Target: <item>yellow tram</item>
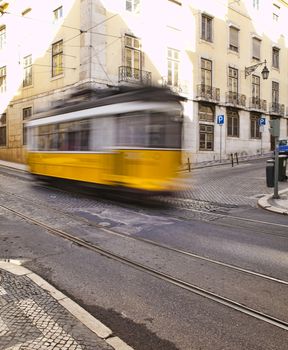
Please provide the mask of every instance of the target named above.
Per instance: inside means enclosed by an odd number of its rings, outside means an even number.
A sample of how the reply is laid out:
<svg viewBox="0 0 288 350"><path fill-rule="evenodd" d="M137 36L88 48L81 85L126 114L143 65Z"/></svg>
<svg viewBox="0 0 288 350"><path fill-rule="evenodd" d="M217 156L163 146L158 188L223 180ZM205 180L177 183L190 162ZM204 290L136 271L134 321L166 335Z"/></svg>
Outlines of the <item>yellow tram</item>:
<svg viewBox="0 0 288 350"><path fill-rule="evenodd" d="M47 112L38 115L27 123L28 137L28 165L31 173L39 178L54 178L70 180L103 186L153 193L161 193L170 192L177 189L177 181L181 159L181 152L183 117L180 98L166 89L158 88L141 88L137 89L118 90L111 93L98 92L94 97L84 101L75 102L75 95L66 104Z"/></svg>

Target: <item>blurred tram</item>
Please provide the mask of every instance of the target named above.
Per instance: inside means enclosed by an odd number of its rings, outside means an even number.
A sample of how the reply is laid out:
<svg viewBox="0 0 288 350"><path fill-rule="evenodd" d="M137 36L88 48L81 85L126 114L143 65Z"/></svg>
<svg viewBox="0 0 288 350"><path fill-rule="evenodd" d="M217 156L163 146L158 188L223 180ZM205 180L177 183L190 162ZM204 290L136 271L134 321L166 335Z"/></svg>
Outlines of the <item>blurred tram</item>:
<svg viewBox="0 0 288 350"><path fill-rule="evenodd" d="M31 173L41 179L62 179L111 188L129 190L146 193L170 193L177 189L177 181L181 159L181 152L183 117L181 99L165 88L145 88L121 90L108 93L99 93L93 98L75 103L75 96L64 105L38 115L27 123L28 137L28 165Z"/></svg>

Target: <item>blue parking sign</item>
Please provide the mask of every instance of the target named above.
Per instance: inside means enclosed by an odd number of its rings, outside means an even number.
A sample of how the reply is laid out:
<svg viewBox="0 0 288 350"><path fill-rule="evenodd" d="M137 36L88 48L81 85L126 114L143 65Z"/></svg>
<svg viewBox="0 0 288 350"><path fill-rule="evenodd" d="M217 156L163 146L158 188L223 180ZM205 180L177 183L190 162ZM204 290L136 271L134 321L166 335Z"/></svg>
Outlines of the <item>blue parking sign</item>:
<svg viewBox="0 0 288 350"><path fill-rule="evenodd" d="M222 125L224 124L224 115L218 115L217 118L217 124Z"/></svg>
<svg viewBox="0 0 288 350"><path fill-rule="evenodd" d="M259 122L259 126L263 126L266 125L266 119L263 117L258 119L260 120L257 122Z"/></svg>

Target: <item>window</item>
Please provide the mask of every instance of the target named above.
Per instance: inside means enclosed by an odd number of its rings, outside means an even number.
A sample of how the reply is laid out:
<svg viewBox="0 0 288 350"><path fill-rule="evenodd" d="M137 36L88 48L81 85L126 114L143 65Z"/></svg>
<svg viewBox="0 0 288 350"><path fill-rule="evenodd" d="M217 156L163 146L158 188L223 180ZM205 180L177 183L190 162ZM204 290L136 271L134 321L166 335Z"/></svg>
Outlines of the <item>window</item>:
<svg viewBox="0 0 288 350"><path fill-rule="evenodd" d="M260 77L255 75L252 75L252 99L256 101L260 99Z"/></svg>
<svg viewBox="0 0 288 350"><path fill-rule="evenodd" d="M127 71L127 77L132 78L139 80L141 76L140 77L142 66L141 57L140 40L137 38L127 35L125 35L125 50L124 54L125 58L125 64Z"/></svg>
<svg viewBox="0 0 288 350"><path fill-rule="evenodd" d="M237 95L238 91L238 69L237 69L230 67L229 67L228 84L228 85L229 92L236 93Z"/></svg>
<svg viewBox="0 0 288 350"><path fill-rule="evenodd" d="M0 26L0 49L3 49L6 45L6 26L2 26L1 28Z"/></svg>
<svg viewBox="0 0 288 350"><path fill-rule="evenodd" d="M236 28L232 26L230 26L229 29L229 49L233 51L238 52L239 50L239 30Z"/></svg>
<svg viewBox="0 0 288 350"><path fill-rule="evenodd" d="M254 37L252 40L252 58L255 59L260 60L260 54L261 40L257 38Z"/></svg>
<svg viewBox="0 0 288 350"><path fill-rule="evenodd" d="M238 110L227 109L227 136L232 137L239 137L239 115L237 111Z"/></svg>
<svg viewBox="0 0 288 350"><path fill-rule="evenodd" d="M207 86L211 87L212 85L212 62L213 61L202 58L201 59L201 85Z"/></svg>
<svg viewBox="0 0 288 350"><path fill-rule="evenodd" d="M52 77L59 76L57 75L63 74L63 40L61 40L53 44L52 45Z"/></svg>
<svg viewBox="0 0 288 350"><path fill-rule="evenodd" d="M179 57L180 55L178 50L170 48L168 48L168 75L167 84L173 86L178 86L179 84Z"/></svg>
<svg viewBox="0 0 288 350"><path fill-rule="evenodd" d="M174 120L175 116L174 112L166 113L149 112L144 115L140 112L133 113L126 113L117 118L117 147L133 147L152 148L158 147L165 148L181 148L181 132L182 122Z"/></svg>
<svg viewBox="0 0 288 350"><path fill-rule="evenodd" d="M274 22L278 22L279 18L279 15L274 13L273 14L273 20Z"/></svg>
<svg viewBox="0 0 288 350"><path fill-rule="evenodd" d="M78 121L64 122L59 124L51 125L53 124L39 126L36 135L36 139L31 143L34 143L37 150L52 151L85 151L90 150L89 145L89 136L91 128L90 127L90 121L84 119Z"/></svg>
<svg viewBox="0 0 288 350"><path fill-rule="evenodd" d="M53 11L53 18L54 22L55 22L62 18L63 16L63 7L61 6L59 7Z"/></svg>
<svg viewBox="0 0 288 350"><path fill-rule="evenodd" d="M280 11L280 7L278 5L274 4L273 5L273 15L272 17L274 22L278 22L279 20Z"/></svg>
<svg viewBox="0 0 288 350"><path fill-rule="evenodd" d="M261 116L261 115L253 113L251 113L250 118L250 132L251 138L255 139L256 138L260 138L260 131L259 124L259 120Z"/></svg>
<svg viewBox="0 0 288 350"><path fill-rule="evenodd" d="M29 56L24 57L23 62L24 74L23 83L23 87L29 86L32 85L32 55L27 55Z"/></svg>
<svg viewBox="0 0 288 350"><path fill-rule="evenodd" d="M30 8L25 9L22 13L22 16L25 16L31 12L33 10Z"/></svg>
<svg viewBox="0 0 288 350"><path fill-rule="evenodd" d="M0 146L6 146L6 113L4 113L0 115Z"/></svg>
<svg viewBox="0 0 288 350"><path fill-rule="evenodd" d="M28 118L32 116L32 107L27 107L22 110L23 129L23 136L22 141L23 139L23 145L26 145L27 143L27 128L25 122Z"/></svg>
<svg viewBox="0 0 288 350"><path fill-rule="evenodd" d="M272 103L275 107L279 102L279 83L274 81L272 81Z"/></svg>
<svg viewBox="0 0 288 350"><path fill-rule="evenodd" d="M273 47L272 50L272 67L280 69L279 68L279 55L280 49L279 49L275 47Z"/></svg>
<svg viewBox="0 0 288 350"><path fill-rule="evenodd" d="M4 93L6 90L6 66L4 66L0 68L0 93Z"/></svg>
<svg viewBox="0 0 288 350"><path fill-rule="evenodd" d="M140 0L126 0L126 10L130 12L139 13L140 9Z"/></svg>
<svg viewBox="0 0 288 350"><path fill-rule="evenodd" d="M214 147L214 125L210 125L200 124L199 127L199 133L200 131L199 140L199 150L204 151L213 151Z"/></svg>
<svg viewBox="0 0 288 350"><path fill-rule="evenodd" d="M199 104L199 110L198 112L199 116L199 120L202 121L210 122L214 122L214 110L211 106L207 105Z"/></svg>
<svg viewBox="0 0 288 350"><path fill-rule="evenodd" d="M202 14L201 19L201 39L202 39L206 41L212 42L212 23L213 19L209 16Z"/></svg>
<svg viewBox="0 0 288 350"><path fill-rule="evenodd" d="M259 0L253 0L253 8L257 9L258 11L259 9Z"/></svg>
<svg viewBox="0 0 288 350"><path fill-rule="evenodd" d="M198 110L199 118L199 150L208 151L213 151L214 147L214 113L215 115L214 109L212 106L201 104L199 104L199 112Z"/></svg>

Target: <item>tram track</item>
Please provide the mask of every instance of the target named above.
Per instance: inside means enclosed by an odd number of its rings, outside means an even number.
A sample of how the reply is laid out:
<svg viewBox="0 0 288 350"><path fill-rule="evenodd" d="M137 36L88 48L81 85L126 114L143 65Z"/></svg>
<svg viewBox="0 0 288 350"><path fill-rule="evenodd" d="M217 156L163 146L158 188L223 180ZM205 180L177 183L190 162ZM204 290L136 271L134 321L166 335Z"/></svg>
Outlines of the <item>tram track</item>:
<svg viewBox="0 0 288 350"><path fill-rule="evenodd" d="M266 227L288 229L288 224L283 224L267 221L252 219L230 214L227 210L227 206L222 206L216 203L208 203L197 200L189 200L178 197L174 197L168 200L166 197L158 197L157 199L159 206L162 204L167 205L179 210L212 217L212 221L225 219L234 220L239 223L261 224L265 227L260 230L253 229L253 233L265 234L279 237L288 238L288 234L280 234L274 231L265 231ZM123 201L122 200L126 198L129 202L130 198L122 195L115 195L114 200L108 197L101 198L102 201L112 204L118 204L117 199L121 201L121 205L123 205ZM45 188L51 190L71 195L71 192L60 187L50 186L45 184L41 184L41 188ZM95 200L95 196L91 195L91 193L84 193L73 190L73 194L85 199ZM204 209L197 209L193 208L193 203L202 203L203 206L210 204L211 208ZM221 225L228 227L234 225L221 221ZM15 169L13 171L23 176L23 171ZM17 194L0 189L3 192L15 196ZM126 202L125 206L131 210L133 207ZM27 181L27 174L24 172L24 181ZM149 199L146 203L147 206L152 203ZM20 198L26 199L25 197L17 195ZM36 205L41 201L35 201ZM139 205L144 203L139 201ZM134 200L138 199L134 196ZM96 201L100 201L98 197Z"/></svg>
<svg viewBox="0 0 288 350"><path fill-rule="evenodd" d="M185 257L192 259L191 263L193 264L193 259L196 259L206 264L212 264L220 268L229 269L233 274L233 271L239 273L256 278L260 278L267 281L271 283L275 283L286 288L288 281L268 275L254 271L230 264L204 256L187 251L175 248L172 246L161 243L156 242L145 238L135 236L114 230L92 221L84 217L78 215L74 212L70 212L61 209L57 206L49 205L49 210L53 211L59 215L67 218L67 222L72 219L76 220L84 223L90 227L94 227L100 230L106 234L117 236L128 240L146 244L166 251L175 254L179 254ZM158 271L153 268L144 265L136 261L123 257L121 251L121 255L113 253L108 249L99 246L99 244L95 245L91 241L77 237L74 234L70 237L68 232L65 229L64 231L58 230L44 223L39 224L39 220L31 218L29 214L29 209L26 213L26 215L14 209L2 205L2 208L10 211L17 215L27 221L32 222L37 225L42 227L55 234L63 238L67 239L76 244L85 248L93 250L100 254L111 258L115 257L114 261L115 260L129 265L132 267L135 262L136 269L140 265L140 269L144 268L148 268L148 273L152 274L156 273L155 278ZM22 206L23 208L27 206L26 204L30 203L31 208L36 207L40 209L41 206L43 210L47 210L47 203L42 200L28 199L27 197L1 189L1 192L7 196L6 198L14 198L14 202L18 202L22 201L23 205ZM191 279L192 283L186 282L180 278L176 278L166 273L160 272L160 279L163 274L165 280L167 277L169 282L171 276L171 283L181 283L183 282L184 288L185 290L188 284L188 290L190 287L192 292L195 288L195 293L200 291L200 296L203 291L207 290L207 285L204 289L202 284L199 288L199 282L195 284L195 280ZM239 306L244 308L249 309L249 313L254 310L257 314L258 311L243 305L243 300L239 303L234 304L233 298L231 299L224 297L224 299L221 295L212 292L212 300L214 300L214 295L220 296L220 300L222 297L225 305L226 305L226 300L232 300L232 304L230 306L229 301L227 306L234 307L238 308ZM263 222L264 226L268 224L278 228L281 227L286 229L288 226L286 225L268 222ZM244 218L243 217L243 222L246 222L258 224L262 221ZM230 215L227 215L213 212L211 215L218 215L219 218L230 218ZM276 311L276 315L272 313L273 316L266 315L274 321L282 318L280 313L279 319ZM55 189L63 194L71 195L71 193L66 191L62 189ZM79 199L87 197L82 195L84 194L76 194L76 198L79 195ZM256 318L263 317L261 311ZM288 324L288 320L286 320L286 314L284 320L284 324ZM242 219L242 218L235 217L235 219ZM51 187L47 187L47 189L51 190ZM258 309L262 310L262 308L258 306ZM211 292L209 287L208 294ZM250 301L250 306L254 306L253 305ZM107 200L105 198L104 202L105 204ZM203 212L205 211L201 211L197 210L197 212ZM53 193L55 191L53 186ZM112 202L114 205L115 207L115 202ZM282 234L279 236L283 238ZM215 301L218 301L217 297ZM209 299L211 296L208 295ZM207 214L206 210L205 214ZM90 201L91 199L87 200ZM284 236L286 238L288 237Z"/></svg>
<svg viewBox="0 0 288 350"><path fill-rule="evenodd" d="M38 226L57 236L69 241L79 246L126 265L143 272L185 290L193 293L222 305L270 324L282 329L288 330L288 322L285 321L278 318L244 305L238 302L210 291L171 275L131 259L115 253L107 249L101 247L67 232L63 230L57 229L47 224L6 206L4 205L0 205L1 208L28 222ZM288 284L286 281L281 281L277 279L269 278L274 282ZM260 277L264 278L264 276L256 274ZM227 267L225 263L223 266Z"/></svg>
<svg viewBox="0 0 288 350"><path fill-rule="evenodd" d="M150 239L140 237L136 236L132 236L123 232L120 232L111 228L104 227L101 225L81 216L77 216L77 221L82 222L98 229L108 234L124 238L133 241L140 242L162 249L196 259L210 263L227 268L233 270L241 272L245 274L255 276L284 285L288 285L288 281L270 276L269 275L250 270L231 264L230 264L194 253L177 248L171 246L166 244L157 242ZM75 213L69 213L58 208L49 207L50 210L52 210L59 215L60 214L68 219L75 219ZM4 192L8 195L23 201L28 201L25 197L17 195L16 194L1 190L2 194ZM47 208L47 204L44 205L42 202L29 199L30 204L32 201L34 205L39 207L39 205L43 207L43 210ZM3 208L12 212L14 210L7 207L0 205ZM288 225L272 224L278 226L283 227L283 226L288 228ZM254 220L244 219L242 220L250 222L255 222ZM224 215L218 214L222 217ZM17 214L17 211L14 212ZM236 219L239 217L235 217Z"/></svg>

